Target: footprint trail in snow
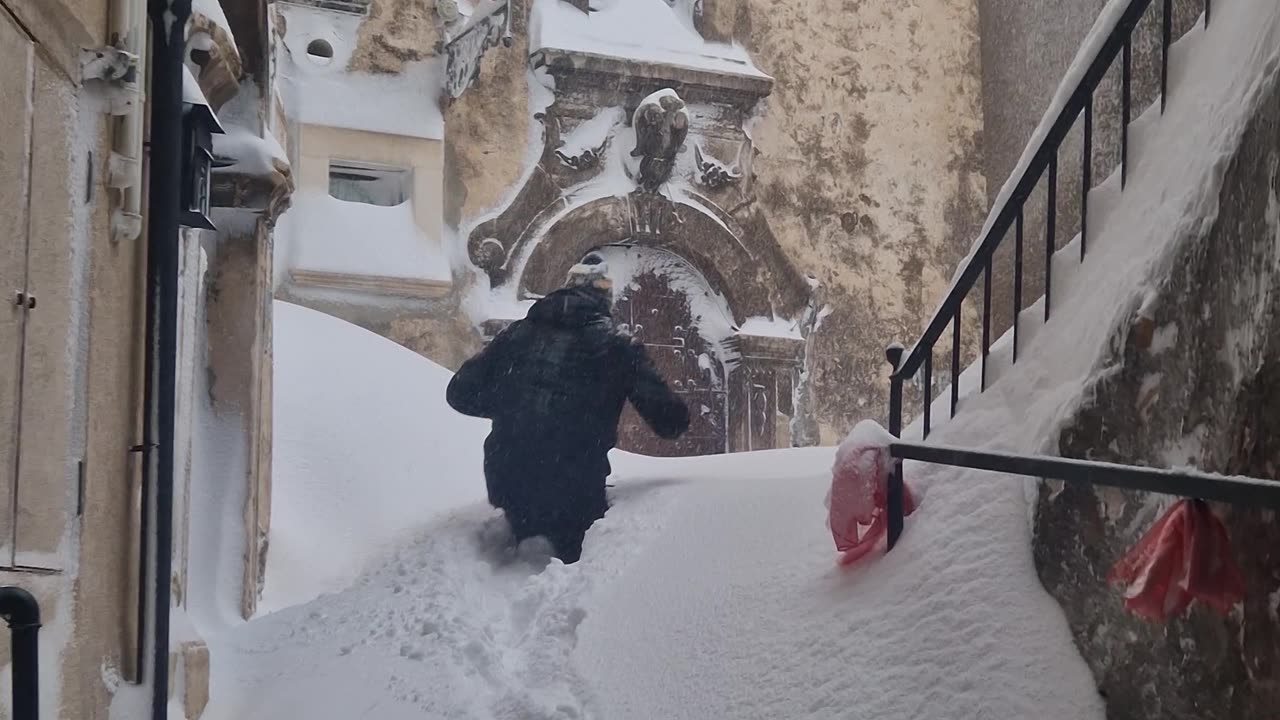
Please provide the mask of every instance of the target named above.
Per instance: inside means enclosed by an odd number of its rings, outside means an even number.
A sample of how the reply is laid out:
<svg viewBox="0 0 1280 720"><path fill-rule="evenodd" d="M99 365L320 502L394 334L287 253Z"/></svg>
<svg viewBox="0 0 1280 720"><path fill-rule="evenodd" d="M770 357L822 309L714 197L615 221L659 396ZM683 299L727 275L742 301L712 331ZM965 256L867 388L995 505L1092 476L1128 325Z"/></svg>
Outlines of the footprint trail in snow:
<svg viewBox="0 0 1280 720"><path fill-rule="evenodd" d="M625 507L616 507L588 534L588 554L571 567L550 559L536 542L511 551L504 521L481 508L457 512L407 542L347 590L254 620L223 637L213 657L232 658L220 663L213 674L241 686L237 701L212 704L205 716L214 720L292 717L375 718L425 717L561 720L599 717L598 706L571 658L593 589L602 578L612 575L651 528L639 520L655 513L635 511L660 500L660 493L632 492Z"/></svg>

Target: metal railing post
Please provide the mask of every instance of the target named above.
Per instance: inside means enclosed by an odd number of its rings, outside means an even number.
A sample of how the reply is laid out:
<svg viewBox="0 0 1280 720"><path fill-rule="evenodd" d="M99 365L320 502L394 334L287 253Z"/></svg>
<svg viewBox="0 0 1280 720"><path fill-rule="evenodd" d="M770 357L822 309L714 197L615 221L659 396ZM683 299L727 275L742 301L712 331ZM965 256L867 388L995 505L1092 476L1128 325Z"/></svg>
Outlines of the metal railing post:
<svg viewBox="0 0 1280 720"><path fill-rule="evenodd" d="M904 523L902 461L894 458L887 484L887 542L888 550L892 550L902 532ZM896 438L901 436L902 424L902 379L900 371L904 348L896 343L886 349L886 358L891 366L891 386L889 416L889 433Z"/></svg>

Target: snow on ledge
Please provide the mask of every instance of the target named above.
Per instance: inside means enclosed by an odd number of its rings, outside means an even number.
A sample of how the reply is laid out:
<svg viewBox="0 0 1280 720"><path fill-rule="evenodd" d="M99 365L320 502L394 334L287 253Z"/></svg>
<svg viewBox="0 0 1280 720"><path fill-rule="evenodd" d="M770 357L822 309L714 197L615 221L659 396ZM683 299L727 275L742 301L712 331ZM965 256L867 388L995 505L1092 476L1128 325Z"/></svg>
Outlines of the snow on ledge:
<svg viewBox="0 0 1280 720"><path fill-rule="evenodd" d="M213 148L215 157L224 160L233 160L233 164L215 169L215 173L236 173L240 172L259 177L268 177L280 171L277 163L285 168L289 168L289 162L283 149L273 135L269 133L263 138L242 126L229 124L225 128L225 135L214 135Z"/></svg>
<svg viewBox="0 0 1280 720"><path fill-rule="evenodd" d="M292 206L286 213L291 253L288 269L324 273L447 282L451 280L451 268L438 240L428 237L416 223L412 199L394 207L384 207L340 200L315 190L302 190L294 195Z"/></svg>

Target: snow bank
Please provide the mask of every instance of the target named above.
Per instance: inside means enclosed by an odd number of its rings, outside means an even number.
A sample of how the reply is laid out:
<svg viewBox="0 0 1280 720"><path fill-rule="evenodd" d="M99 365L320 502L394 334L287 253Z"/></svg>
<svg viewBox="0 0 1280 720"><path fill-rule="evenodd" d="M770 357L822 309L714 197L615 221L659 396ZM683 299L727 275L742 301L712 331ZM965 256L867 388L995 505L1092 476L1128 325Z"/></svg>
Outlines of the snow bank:
<svg viewBox="0 0 1280 720"><path fill-rule="evenodd" d="M826 717L1039 717L1062 720L1102 716L1092 679L1073 647L1060 613L1035 580L1022 496L1003 480L937 484L893 556L847 573L837 569L822 506L834 453L828 448L661 461L615 453L611 511L587 535L585 560L573 566L506 557L501 524L481 499L480 422L468 427L442 407L446 372L384 340L309 310L277 302L275 488L265 607L282 610L211 636L214 687L207 720L301 717L617 718ZM344 589L359 567L366 574Z"/></svg>
<svg viewBox="0 0 1280 720"><path fill-rule="evenodd" d="M413 199L391 208L340 200L325 193L304 189L297 192L287 213L290 238L288 268L294 270L305 270L385 277L448 281L451 277L450 263L439 243L426 235L415 221Z"/></svg>
<svg viewBox="0 0 1280 720"><path fill-rule="evenodd" d="M770 77L754 66L745 50L737 45L706 42L693 28L690 9L685 2L674 8L664 0L591 0L592 13L584 13L563 0L535 0L530 19L530 54L546 49L553 49L758 78Z"/></svg>
<svg viewBox="0 0 1280 720"><path fill-rule="evenodd" d="M268 612L347 586L381 549L440 510L485 499L481 446L488 424L454 414L441 402L451 373L395 343L325 314L279 301L274 303L274 435L271 531L265 589L259 611Z"/></svg>
<svg viewBox="0 0 1280 720"><path fill-rule="evenodd" d="M830 448L671 461L618 456L612 511L589 532L583 562L570 567L504 558L491 512L481 507L461 509L439 519L348 590L250 623L215 644L215 698L206 719L301 717L619 718L892 717L1034 717L1071 719L1102 716L1091 677L1073 647L1058 609L1040 588L1030 562L1023 506L1006 495L990 503L981 489L958 486L960 505L931 497L913 519L920 544L848 574L837 569L821 503L829 478Z"/></svg>

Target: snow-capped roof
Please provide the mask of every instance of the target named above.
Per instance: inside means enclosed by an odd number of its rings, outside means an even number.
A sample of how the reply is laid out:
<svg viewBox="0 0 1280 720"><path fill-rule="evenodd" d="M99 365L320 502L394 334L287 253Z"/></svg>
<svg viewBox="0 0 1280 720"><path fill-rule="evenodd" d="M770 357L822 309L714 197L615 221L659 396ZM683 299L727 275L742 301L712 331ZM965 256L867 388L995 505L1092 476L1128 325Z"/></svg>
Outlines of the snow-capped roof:
<svg viewBox="0 0 1280 720"><path fill-rule="evenodd" d="M745 49L738 45L708 42L697 33L683 7L672 8L663 0L591 0L592 13L585 13L562 0L534 0L529 29L530 52L553 50L661 64L725 74L765 79L770 78L753 64Z"/></svg>

